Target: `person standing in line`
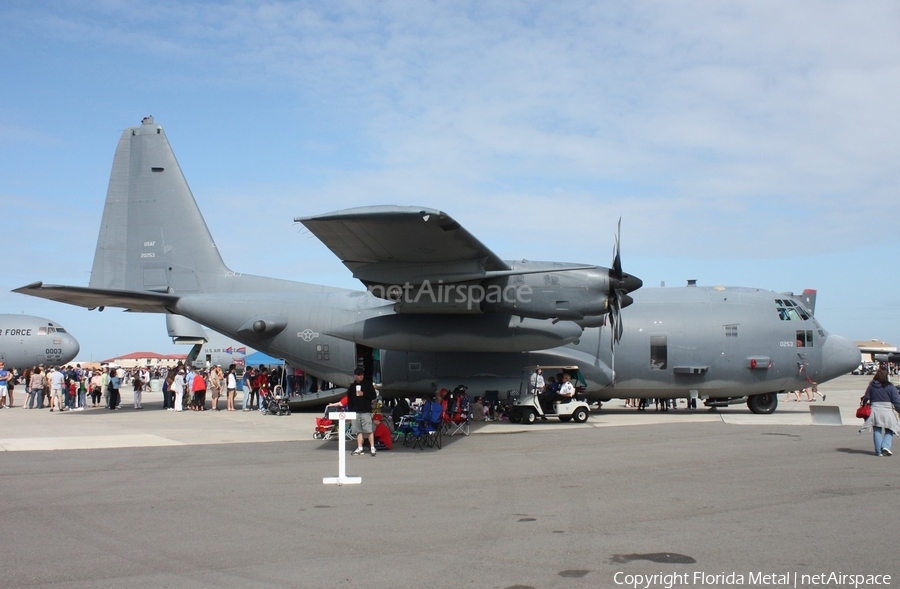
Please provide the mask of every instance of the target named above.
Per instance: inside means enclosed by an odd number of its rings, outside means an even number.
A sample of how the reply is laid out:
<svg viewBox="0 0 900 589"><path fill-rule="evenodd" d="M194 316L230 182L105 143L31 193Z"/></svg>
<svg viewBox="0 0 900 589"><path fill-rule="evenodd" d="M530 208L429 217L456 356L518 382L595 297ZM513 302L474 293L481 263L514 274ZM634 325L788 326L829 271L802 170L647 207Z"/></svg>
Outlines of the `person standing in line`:
<svg viewBox="0 0 900 589"><path fill-rule="evenodd" d="M101 376L101 384L103 396L103 404L109 407L110 385L110 381L111 375L109 367L104 367L103 372Z"/></svg>
<svg viewBox="0 0 900 589"><path fill-rule="evenodd" d="M20 377L18 370L14 368L13 370L7 370L8 374L7 383L7 402L6 407L10 408L14 407L14 392L15 386L18 382Z"/></svg>
<svg viewBox="0 0 900 589"><path fill-rule="evenodd" d="M264 398L268 393L270 384L269 381L269 375L265 366L260 365L255 379L253 383L253 388L255 396L253 399L253 404L256 409L262 411L264 408Z"/></svg>
<svg viewBox="0 0 900 589"><path fill-rule="evenodd" d="M197 369L193 365L186 368L185 379L185 408L193 410L194 404L193 385L193 381L196 376Z"/></svg>
<svg viewBox="0 0 900 589"><path fill-rule="evenodd" d="M135 381L136 385L134 389L134 408L138 410L142 409L142 392L150 389L149 388L150 376L149 370L143 366L135 376Z"/></svg>
<svg viewBox="0 0 900 589"><path fill-rule="evenodd" d="M174 392L172 387L177 371L181 367L177 367L168 371L165 377L162 387L161 387L163 395L164 409L169 410L174 410Z"/></svg>
<svg viewBox="0 0 900 589"><path fill-rule="evenodd" d="M191 390L193 394L193 399L192 410L197 411L205 411L205 401L207 386L204 374L202 370L198 370L191 381Z"/></svg>
<svg viewBox="0 0 900 589"><path fill-rule="evenodd" d="M0 361L0 408L3 408L8 396L8 389L10 380L13 378L13 374L5 368L4 362ZM13 405L10 402L10 407Z"/></svg>
<svg viewBox="0 0 900 589"><path fill-rule="evenodd" d="M225 396L226 393L227 381L225 373L223 370L221 365L216 365L215 371L215 375L217 379L218 383L219 396Z"/></svg>
<svg viewBox="0 0 900 589"><path fill-rule="evenodd" d="M119 390L121 381L120 373L120 369L112 368L110 372L108 388L108 410L116 410L119 406L120 394Z"/></svg>
<svg viewBox="0 0 900 589"><path fill-rule="evenodd" d="M900 395L897 388L890 382L886 368L881 367L876 372L863 397L863 403L871 405L871 413L860 432L872 429L876 456L892 456L891 448L893 435L900 430L900 423L894 411L900 412Z"/></svg>
<svg viewBox="0 0 900 589"><path fill-rule="evenodd" d="M86 390L85 373L81 368L81 364L77 364L73 370L74 378L76 386L75 389L75 395L73 401L74 407L79 410L83 410L85 405L85 394Z"/></svg>
<svg viewBox="0 0 900 589"><path fill-rule="evenodd" d="M237 382L235 374L235 364L230 364L226 378L226 386L227 408L228 411L234 411L234 400L236 392Z"/></svg>
<svg viewBox="0 0 900 589"><path fill-rule="evenodd" d="M79 411L83 411L86 406L86 397L88 382L87 375L83 374L78 380L77 393L77 399L76 406Z"/></svg>
<svg viewBox="0 0 900 589"><path fill-rule="evenodd" d="M170 390L174 393L174 405L172 410L176 412L183 412L183 407L185 384L184 372L183 368L179 368L173 379Z"/></svg>
<svg viewBox="0 0 900 589"><path fill-rule="evenodd" d="M30 409L35 408L40 409L41 408L43 390L45 383L45 378L40 367L34 367L30 380L30 392L27 403L27 408Z"/></svg>
<svg viewBox="0 0 900 589"><path fill-rule="evenodd" d="M374 441L374 431L372 419L372 403L376 400L377 394L371 381L365 378L363 368L357 368L354 372L355 381L350 387L348 394L348 410L357 414L352 423L352 431L357 435L358 448L351 454L355 456L363 454L363 434L367 435L370 445L372 457L376 456L376 449Z"/></svg>
<svg viewBox="0 0 900 589"><path fill-rule="evenodd" d="M306 375L304 371L299 369L295 369L295 394L299 395L302 399L306 391Z"/></svg>
<svg viewBox="0 0 900 589"><path fill-rule="evenodd" d="M135 371L131 377L131 381L133 392L133 408L136 410L141 408L142 388L142 384L139 371Z"/></svg>
<svg viewBox="0 0 900 589"><path fill-rule="evenodd" d="M48 407L50 403L50 383L49 379L50 369L44 367L41 363L40 367L44 374L44 386L41 392L41 396L37 399L38 401L38 408L43 408L45 400Z"/></svg>
<svg viewBox="0 0 900 589"><path fill-rule="evenodd" d="M102 374L98 371L92 375L90 382L91 391L92 407L96 407L100 406L102 394Z"/></svg>
<svg viewBox="0 0 900 589"><path fill-rule="evenodd" d="M50 399L50 411L53 412L55 406L57 411L62 412L64 403L64 392L65 378L63 373L54 366L50 368L50 371L48 379L50 383L50 388L51 392Z"/></svg>
<svg viewBox="0 0 900 589"><path fill-rule="evenodd" d="M252 367L247 366L243 374L242 381L243 400L242 398L242 411L246 412L251 410L252 405L251 402L253 371Z"/></svg>
<svg viewBox="0 0 900 589"><path fill-rule="evenodd" d="M71 386L76 382L76 376L74 370L71 366L61 367L64 378L64 393L63 397L65 410L70 411L75 409L75 396L78 390Z"/></svg>
<svg viewBox="0 0 900 589"><path fill-rule="evenodd" d="M33 398L31 386L31 377L35 368L36 367L29 367L31 368L26 368L21 377L25 387L26 399L25 403L23 403L23 408L29 407L33 405Z"/></svg>
<svg viewBox="0 0 900 589"><path fill-rule="evenodd" d="M210 392L211 402L211 411L218 411L217 404L222 391L224 376L219 365L217 365L209 372L209 377L208 388Z"/></svg>
<svg viewBox="0 0 900 589"><path fill-rule="evenodd" d="M293 396L295 380L295 370L290 364L286 363L283 369L282 376L283 388L285 396L289 398Z"/></svg>

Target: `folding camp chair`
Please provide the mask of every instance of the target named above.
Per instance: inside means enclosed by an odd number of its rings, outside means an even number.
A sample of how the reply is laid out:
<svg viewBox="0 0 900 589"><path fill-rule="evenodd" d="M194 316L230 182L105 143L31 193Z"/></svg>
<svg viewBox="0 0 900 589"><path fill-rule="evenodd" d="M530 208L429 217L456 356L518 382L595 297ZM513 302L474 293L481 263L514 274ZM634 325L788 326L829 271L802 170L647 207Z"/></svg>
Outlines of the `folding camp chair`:
<svg viewBox="0 0 900 589"><path fill-rule="evenodd" d="M453 415L449 417L448 425L449 427L447 433L449 437L459 433L468 436L470 432L470 416L468 410L459 410Z"/></svg>
<svg viewBox="0 0 900 589"><path fill-rule="evenodd" d="M436 447L440 449L442 444L443 422L442 417L444 413L444 404L432 400L431 404L426 404L423 413L423 424L425 436L424 441L428 447Z"/></svg>

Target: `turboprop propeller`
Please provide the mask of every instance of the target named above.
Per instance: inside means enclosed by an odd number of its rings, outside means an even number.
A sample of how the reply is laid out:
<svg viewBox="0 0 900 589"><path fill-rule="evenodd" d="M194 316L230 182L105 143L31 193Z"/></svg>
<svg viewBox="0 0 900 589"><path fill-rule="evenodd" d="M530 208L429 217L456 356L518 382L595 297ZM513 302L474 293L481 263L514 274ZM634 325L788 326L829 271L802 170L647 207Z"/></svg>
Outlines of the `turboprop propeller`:
<svg viewBox="0 0 900 589"><path fill-rule="evenodd" d="M620 341L624 331L623 322L621 314L621 309L633 303L633 299L627 294L642 287L642 281L636 277L623 272L622 268L620 248L621 232L621 217L618 222L617 233L615 239L614 254L612 266L609 271L609 282L610 286L609 299L610 303L609 312L609 319L612 336L610 340L611 350L614 354L616 344Z"/></svg>

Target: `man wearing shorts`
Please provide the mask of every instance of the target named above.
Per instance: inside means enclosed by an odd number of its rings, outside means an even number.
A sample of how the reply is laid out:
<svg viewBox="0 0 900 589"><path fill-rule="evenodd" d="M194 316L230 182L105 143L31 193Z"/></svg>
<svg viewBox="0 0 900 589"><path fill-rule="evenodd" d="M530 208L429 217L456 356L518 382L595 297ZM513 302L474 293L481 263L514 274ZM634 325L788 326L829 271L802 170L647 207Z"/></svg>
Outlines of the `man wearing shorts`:
<svg viewBox="0 0 900 589"><path fill-rule="evenodd" d="M354 371L355 381L348 389L348 410L357 414L352 423L352 432L357 435L358 448L352 453L354 456L363 454L363 434L367 434L370 445L372 457L376 455L372 417L372 404L378 396L370 379L364 379L364 369L358 368Z"/></svg>
<svg viewBox="0 0 900 589"><path fill-rule="evenodd" d="M65 381L65 377L63 373L55 367L52 367L48 380L49 380L51 392L50 399L50 412L54 411L54 405L56 406L56 410L60 412L64 411L64 402L66 394L64 391Z"/></svg>
<svg viewBox="0 0 900 589"><path fill-rule="evenodd" d="M8 384L12 377L12 373L5 369L4 363L0 361L0 408L3 408L6 404L8 393Z"/></svg>

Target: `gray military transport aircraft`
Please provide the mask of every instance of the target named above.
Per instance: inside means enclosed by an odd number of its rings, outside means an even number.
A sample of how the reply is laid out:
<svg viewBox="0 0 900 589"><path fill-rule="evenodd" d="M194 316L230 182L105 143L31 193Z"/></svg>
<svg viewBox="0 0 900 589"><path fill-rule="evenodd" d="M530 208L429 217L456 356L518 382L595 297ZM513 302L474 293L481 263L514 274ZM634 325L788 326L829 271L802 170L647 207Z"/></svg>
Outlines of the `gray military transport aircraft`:
<svg viewBox="0 0 900 589"><path fill-rule="evenodd" d="M847 339L827 333L813 316L811 306L800 297L754 288L697 287L641 289L642 281L622 271L617 237L612 268L583 264L502 260L447 214L433 209L393 206L364 207L297 219L341 259L367 290L356 291L238 273L225 266L161 127L150 117L124 132L116 150L89 287L30 284L14 291L89 308L121 307L131 311L175 314L183 321L201 324L323 379L347 386L357 365L372 371L372 349L379 349L384 396L421 395L465 383L471 392L519 390L525 365L578 366L586 397L593 399L698 397L716 405L745 401L755 413L771 413L777 406L776 393L819 383L849 372L860 363L859 349Z"/></svg>
<svg viewBox="0 0 900 589"><path fill-rule="evenodd" d="M0 314L0 361L4 362L7 368L23 369L41 365L63 365L73 360L81 349L76 339L57 323L41 317L18 314Z"/></svg>

